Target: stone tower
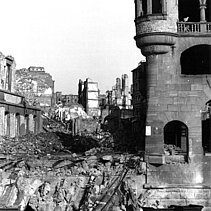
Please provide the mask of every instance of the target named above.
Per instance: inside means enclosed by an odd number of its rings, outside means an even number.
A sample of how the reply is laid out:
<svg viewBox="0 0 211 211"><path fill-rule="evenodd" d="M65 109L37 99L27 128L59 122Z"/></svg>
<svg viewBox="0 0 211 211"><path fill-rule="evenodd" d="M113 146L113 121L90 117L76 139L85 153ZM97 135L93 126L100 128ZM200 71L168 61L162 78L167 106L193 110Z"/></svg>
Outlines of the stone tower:
<svg viewBox="0 0 211 211"><path fill-rule="evenodd" d="M203 187L211 183L211 165L206 165L211 163L211 122L210 118L211 94L211 0L135 0L135 18L136 34L135 38L136 44L146 58L146 72L145 79L147 88L145 98L143 101L145 103L146 115L143 119L145 122L145 135L144 140L139 141L145 141L145 160L151 165L159 165L159 167L150 167L147 176L147 185L157 187L161 184L177 188L175 184L180 184L185 189L186 185L192 188L199 184ZM178 166L171 163L181 163L181 159L186 164ZM210 205L204 196L202 201L206 201ZM174 161L168 161L170 156ZM199 198L195 197L195 204ZM186 197L191 200L191 195ZM173 159L177 157L177 162Z"/></svg>

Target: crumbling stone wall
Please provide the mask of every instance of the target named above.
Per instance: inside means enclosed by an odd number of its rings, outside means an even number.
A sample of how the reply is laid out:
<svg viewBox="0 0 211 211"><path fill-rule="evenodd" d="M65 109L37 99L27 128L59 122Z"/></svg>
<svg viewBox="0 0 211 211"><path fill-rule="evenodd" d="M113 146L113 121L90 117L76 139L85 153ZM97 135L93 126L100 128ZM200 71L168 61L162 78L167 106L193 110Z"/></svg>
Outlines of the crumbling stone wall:
<svg viewBox="0 0 211 211"><path fill-rule="evenodd" d="M136 178L136 175L144 175L145 167L138 157L129 157L122 155L106 155L98 157L93 155L82 158L77 156L68 155L60 159L50 156L41 159L29 158L22 158L12 162L8 160L1 164L0 169L1 180L0 189L0 207L19 207L21 211L29 207L34 210L41 210L50 211L58 209L65 210L103 210L101 209L111 210L119 208L124 209L130 206L137 206L137 198L136 194L140 192L140 187L137 186L136 179L142 182L144 181L144 176Z"/></svg>

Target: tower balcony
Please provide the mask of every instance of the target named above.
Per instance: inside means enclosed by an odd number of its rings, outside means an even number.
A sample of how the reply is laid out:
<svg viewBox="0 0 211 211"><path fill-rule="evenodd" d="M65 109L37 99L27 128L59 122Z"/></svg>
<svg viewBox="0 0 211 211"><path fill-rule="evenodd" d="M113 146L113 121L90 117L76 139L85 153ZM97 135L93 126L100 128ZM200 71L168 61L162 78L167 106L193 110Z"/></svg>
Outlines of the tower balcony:
<svg viewBox="0 0 211 211"><path fill-rule="evenodd" d="M211 22L177 22L177 30L178 34L185 34L189 35L200 34L198 35L203 34L210 34L211 36Z"/></svg>

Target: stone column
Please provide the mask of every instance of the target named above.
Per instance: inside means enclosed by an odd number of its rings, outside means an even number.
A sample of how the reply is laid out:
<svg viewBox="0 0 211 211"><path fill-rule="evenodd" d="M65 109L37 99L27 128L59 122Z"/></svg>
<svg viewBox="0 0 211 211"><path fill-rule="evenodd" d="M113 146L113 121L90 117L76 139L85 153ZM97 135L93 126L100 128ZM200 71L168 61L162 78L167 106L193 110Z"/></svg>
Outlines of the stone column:
<svg viewBox="0 0 211 211"><path fill-rule="evenodd" d="M29 117L29 131L33 133L34 133L34 119L32 114L30 114Z"/></svg>
<svg viewBox="0 0 211 211"><path fill-rule="evenodd" d="M11 113L9 114L10 116L10 137L15 137L16 126L15 122L16 124L16 120L15 113Z"/></svg>
<svg viewBox="0 0 211 211"><path fill-rule="evenodd" d="M25 117L22 115L20 115L20 135L25 135L26 133L26 131L25 126L26 128L25 123Z"/></svg>
<svg viewBox="0 0 211 211"><path fill-rule="evenodd" d="M139 17L143 15L142 1L143 0L136 0L136 4L135 2L136 6L136 17Z"/></svg>
<svg viewBox="0 0 211 211"><path fill-rule="evenodd" d="M4 107L0 107L0 136L4 136L5 134L4 127L5 129L5 121L4 123L5 117L5 108Z"/></svg>
<svg viewBox="0 0 211 211"><path fill-rule="evenodd" d="M206 0L199 0L200 4L200 22L206 22L205 12L206 6Z"/></svg>
<svg viewBox="0 0 211 211"><path fill-rule="evenodd" d="M147 14L152 14L152 0L147 0Z"/></svg>

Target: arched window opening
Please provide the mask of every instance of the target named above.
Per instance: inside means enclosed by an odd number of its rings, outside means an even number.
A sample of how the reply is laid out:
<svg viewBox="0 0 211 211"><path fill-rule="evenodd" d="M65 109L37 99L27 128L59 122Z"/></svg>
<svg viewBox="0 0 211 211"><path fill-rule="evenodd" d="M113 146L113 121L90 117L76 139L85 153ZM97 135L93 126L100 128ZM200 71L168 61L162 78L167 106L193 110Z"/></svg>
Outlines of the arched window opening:
<svg viewBox="0 0 211 211"><path fill-rule="evenodd" d="M201 21L200 20L200 9L199 11L200 6L199 4L199 0L179 0L178 3L179 17L179 21L197 22Z"/></svg>
<svg viewBox="0 0 211 211"><path fill-rule="evenodd" d="M180 61L181 65L181 74L192 75L211 74L211 45L196 45L198 46L194 46L184 51L181 55Z"/></svg>
<svg viewBox="0 0 211 211"><path fill-rule="evenodd" d="M164 144L167 145L169 150L172 150L171 154L187 154L188 152L188 129L186 125L179 121L175 120L166 124L164 128Z"/></svg>
<svg viewBox="0 0 211 211"><path fill-rule="evenodd" d="M20 114L18 113L16 113L15 118L15 135L18 136L20 135Z"/></svg>
<svg viewBox="0 0 211 211"><path fill-rule="evenodd" d="M5 120L4 118L5 125L5 129L4 132L5 130L4 134L7 136L10 136L10 114L7 110L5 113Z"/></svg>
<svg viewBox="0 0 211 211"><path fill-rule="evenodd" d="M27 113L25 116L25 128L26 134L29 133L29 115Z"/></svg>
<svg viewBox="0 0 211 211"><path fill-rule="evenodd" d="M206 153L210 153L211 151L211 100L206 103L205 108L202 112L202 146L205 154Z"/></svg>

